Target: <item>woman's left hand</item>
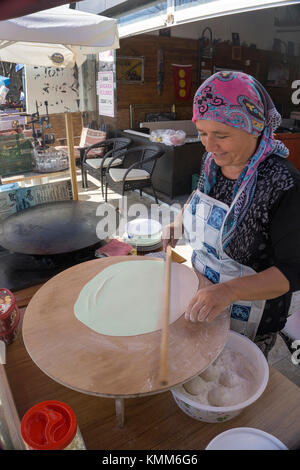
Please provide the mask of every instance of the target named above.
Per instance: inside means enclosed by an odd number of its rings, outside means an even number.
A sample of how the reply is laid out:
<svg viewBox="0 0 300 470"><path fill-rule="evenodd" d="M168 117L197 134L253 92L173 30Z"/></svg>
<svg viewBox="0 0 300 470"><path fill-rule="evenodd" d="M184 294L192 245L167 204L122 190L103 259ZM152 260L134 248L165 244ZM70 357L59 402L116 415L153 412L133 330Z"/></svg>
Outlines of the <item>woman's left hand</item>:
<svg viewBox="0 0 300 470"><path fill-rule="evenodd" d="M193 322L202 321L211 321L220 314L235 300L231 288L225 284L221 283L219 284L215 284L205 287L200 288L192 299L187 308L185 314L185 319Z"/></svg>

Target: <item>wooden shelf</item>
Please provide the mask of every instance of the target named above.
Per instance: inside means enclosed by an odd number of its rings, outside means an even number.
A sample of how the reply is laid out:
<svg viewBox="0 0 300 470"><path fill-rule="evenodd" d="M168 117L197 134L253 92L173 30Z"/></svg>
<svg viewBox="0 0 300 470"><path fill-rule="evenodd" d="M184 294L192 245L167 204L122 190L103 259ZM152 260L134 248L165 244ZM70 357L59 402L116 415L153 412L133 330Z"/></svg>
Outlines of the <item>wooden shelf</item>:
<svg viewBox="0 0 300 470"><path fill-rule="evenodd" d="M42 173L30 172L22 174L9 176L2 178L2 184L6 184L35 179L41 179L47 177L68 176L70 176L69 168L61 171L48 173Z"/></svg>

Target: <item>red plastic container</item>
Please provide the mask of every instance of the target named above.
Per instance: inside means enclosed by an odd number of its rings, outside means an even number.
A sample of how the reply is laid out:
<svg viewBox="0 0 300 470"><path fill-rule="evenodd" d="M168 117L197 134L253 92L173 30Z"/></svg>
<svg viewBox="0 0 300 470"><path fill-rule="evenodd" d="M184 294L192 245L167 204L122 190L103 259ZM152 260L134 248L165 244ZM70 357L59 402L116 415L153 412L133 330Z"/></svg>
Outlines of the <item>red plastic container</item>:
<svg viewBox="0 0 300 470"><path fill-rule="evenodd" d="M85 445L78 428L75 414L70 406L62 402L54 400L49 400L37 404L28 410L23 417L21 424L21 433L24 441L27 447L32 450L44 450L85 449Z"/></svg>
<svg viewBox="0 0 300 470"><path fill-rule="evenodd" d="M5 288L0 288L0 340L2 340L7 344L12 343L16 337L17 333L17 328L19 323L20 317L20 312L16 304L15 298L11 291Z"/></svg>

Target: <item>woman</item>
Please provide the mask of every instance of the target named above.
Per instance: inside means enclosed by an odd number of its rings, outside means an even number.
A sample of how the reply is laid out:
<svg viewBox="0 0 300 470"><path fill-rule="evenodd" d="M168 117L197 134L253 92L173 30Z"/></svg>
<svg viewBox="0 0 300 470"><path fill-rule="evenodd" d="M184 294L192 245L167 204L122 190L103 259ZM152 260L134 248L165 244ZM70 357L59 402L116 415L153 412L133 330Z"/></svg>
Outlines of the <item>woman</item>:
<svg viewBox="0 0 300 470"><path fill-rule="evenodd" d="M180 215L164 232L164 248L169 242L174 248L183 231L193 248L192 263L196 271L213 283L199 289L186 310L185 319L192 321L211 321L225 309L230 306L232 328L254 339L266 355L275 342L277 332L284 327L288 313L293 292L300 290L300 173L287 161L288 149L279 141L274 139L273 131L280 125L281 118L266 90L255 78L241 72L218 72L205 81L194 94L193 119L207 152L204 158L201 174L197 190L193 192Z"/></svg>

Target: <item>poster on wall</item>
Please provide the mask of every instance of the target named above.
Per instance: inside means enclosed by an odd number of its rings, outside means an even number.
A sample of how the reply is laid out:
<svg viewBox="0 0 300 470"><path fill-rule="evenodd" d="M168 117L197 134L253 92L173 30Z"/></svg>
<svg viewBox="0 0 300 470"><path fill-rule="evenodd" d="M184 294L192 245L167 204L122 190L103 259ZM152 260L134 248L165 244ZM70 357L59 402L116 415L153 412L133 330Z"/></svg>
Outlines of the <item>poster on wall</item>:
<svg viewBox="0 0 300 470"><path fill-rule="evenodd" d="M114 117L114 75L112 71L108 71L106 72L98 72L97 91L99 98L99 115L105 116Z"/></svg>
<svg viewBox="0 0 300 470"><path fill-rule="evenodd" d="M144 84L144 56L139 57L125 56L116 56L116 69L117 81L129 84L138 84L136 83Z"/></svg>
<svg viewBox="0 0 300 470"><path fill-rule="evenodd" d="M96 84L97 93L99 100L98 99L99 109L99 115L111 117L115 117L114 111L115 91L115 50L110 50L99 53L99 65L98 80Z"/></svg>
<svg viewBox="0 0 300 470"><path fill-rule="evenodd" d="M26 64L25 69L26 97L26 111L30 114L37 112L37 107L40 114L46 114L48 109L49 114L57 113L74 112L79 111L79 88L78 79L75 70L71 69L55 67L49 67L27 66Z"/></svg>

